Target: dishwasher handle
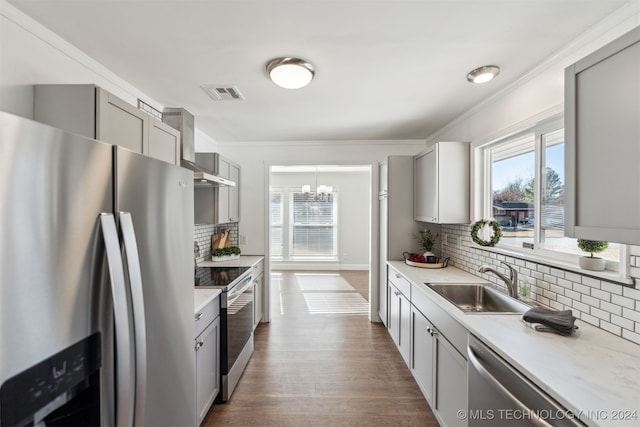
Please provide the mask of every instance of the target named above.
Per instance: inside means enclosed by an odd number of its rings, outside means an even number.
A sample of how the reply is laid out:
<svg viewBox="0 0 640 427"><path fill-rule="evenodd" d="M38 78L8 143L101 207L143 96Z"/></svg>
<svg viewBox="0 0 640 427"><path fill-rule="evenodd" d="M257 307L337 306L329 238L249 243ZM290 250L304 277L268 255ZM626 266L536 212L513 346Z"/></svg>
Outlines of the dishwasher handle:
<svg viewBox="0 0 640 427"><path fill-rule="evenodd" d="M553 427L552 425L537 415L535 411L525 405L486 369L471 347L468 347L468 360L482 377L495 387L496 390L520 409L531 416L530 420L532 424L542 427Z"/></svg>

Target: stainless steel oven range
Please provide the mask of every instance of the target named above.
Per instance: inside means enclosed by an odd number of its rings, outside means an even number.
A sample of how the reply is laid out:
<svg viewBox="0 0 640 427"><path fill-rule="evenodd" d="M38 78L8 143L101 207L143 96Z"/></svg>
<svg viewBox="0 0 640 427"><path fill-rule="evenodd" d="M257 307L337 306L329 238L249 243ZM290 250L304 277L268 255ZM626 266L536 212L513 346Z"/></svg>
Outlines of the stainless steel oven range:
<svg viewBox="0 0 640 427"><path fill-rule="evenodd" d="M195 269L195 283L198 288L216 288L222 290L220 315L221 321L221 362L222 390L216 401L227 401L235 388L253 352L253 315L254 293L252 276L250 267L205 267Z"/></svg>

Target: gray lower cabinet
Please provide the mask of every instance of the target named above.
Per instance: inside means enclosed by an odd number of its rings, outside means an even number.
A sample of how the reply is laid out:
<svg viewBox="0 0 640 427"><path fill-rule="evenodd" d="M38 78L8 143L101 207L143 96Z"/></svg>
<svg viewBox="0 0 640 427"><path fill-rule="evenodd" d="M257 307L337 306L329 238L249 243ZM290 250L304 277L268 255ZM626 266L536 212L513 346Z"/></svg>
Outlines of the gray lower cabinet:
<svg viewBox="0 0 640 427"><path fill-rule="evenodd" d="M466 351L468 331L419 288L424 285L416 285L410 282L396 270L389 265L388 272L389 306L388 329L391 336L441 426L446 427L467 427L467 420L459 415L461 410L466 416L468 409L468 391Z"/></svg>
<svg viewBox="0 0 640 427"><path fill-rule="evenodd" d="M174 164L180 164L180 133L176 130L116 96L97 86L89 84L74 85L62 84L34 85L34 120L81 135L124 147L138 153Z"/></svg>
<svg viewBox="0 0 640 427"><path fill-rule="evenodd" d="M389 292L388 299L389 312L388 321L388 328L393 340L405 361L408 365L410 357L410 314L411 306L408 298L390 281L388 288Z"/></svg>
<svg viewBox="0 0 640 427"><path fill-rule="evenodd" d="M412 306L411 309L411 354L410 369L420 389L430 405L434 406L435 383L436 349L437 347L434 327L421 313Z"/></svg>
<svg viewBox="0 0 640 427"><path fill-rule="evenodd" d="M196 374L196 405L198 425L202 422L218 394L220 390L220 323L219 310L220 300L217 296L213 301L208 304L201 312L195 314L196 335L195 342Z"/></svg>
<svg viewBox="0 0 640 427"><path fill-rule="evenodd" d="M436 382L435 409L440 419L441 424L448 427L467 427L467 421L465 417L460 417L460 410L466 414L468 410L468 403L467 360L442 336L438 336L436 331L436 357L435 374Z"/></svg>

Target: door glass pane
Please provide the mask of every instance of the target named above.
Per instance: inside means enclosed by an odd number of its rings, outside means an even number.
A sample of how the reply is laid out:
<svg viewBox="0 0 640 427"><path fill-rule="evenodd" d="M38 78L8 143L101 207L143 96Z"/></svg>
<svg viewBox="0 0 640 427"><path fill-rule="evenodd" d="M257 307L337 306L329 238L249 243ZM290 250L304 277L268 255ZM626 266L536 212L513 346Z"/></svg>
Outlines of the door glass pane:
<svg viewBox="0 0 640 427"><path fill-rule="evenodd" d="M534 244L534 223L535 219L534 208L535 146L535 134L528 134L510 140L491 149L491 180L492 202L492 215L501 225L503 229L503 236L500 243L505 245L523 247L523 243Z"/></svg>

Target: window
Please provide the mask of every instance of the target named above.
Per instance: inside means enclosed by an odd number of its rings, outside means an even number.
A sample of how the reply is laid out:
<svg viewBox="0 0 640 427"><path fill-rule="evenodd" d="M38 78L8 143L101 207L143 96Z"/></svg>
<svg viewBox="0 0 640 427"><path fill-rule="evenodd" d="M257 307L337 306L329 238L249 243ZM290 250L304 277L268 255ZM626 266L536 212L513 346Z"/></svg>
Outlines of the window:
<svg viewBox="0 0 640 427"><path fill-rule="evenodd" d="M302 192L300 187L294 188L275 188L271 190L271 257L278 261L300 261L337 260L338 254L337 241L338 218L337 211L337 193L334 189L330 197L317 199Z"/></svg>
<svg viewBox="0 0 640 427"><path fill-rule="evenodd" d="M485 216L491 216L503 226L503 236L498 245L559 257L571 258L577 255L584 255L578 247L576 239L564 237L564 154L565 150L564 131L560 119L535 127L522 133L503 139L484 148L490 193L484 196L490 206L485 207ZM620 245L610 243L608 250L598 255L612 262L620 262Z"/></svg>

